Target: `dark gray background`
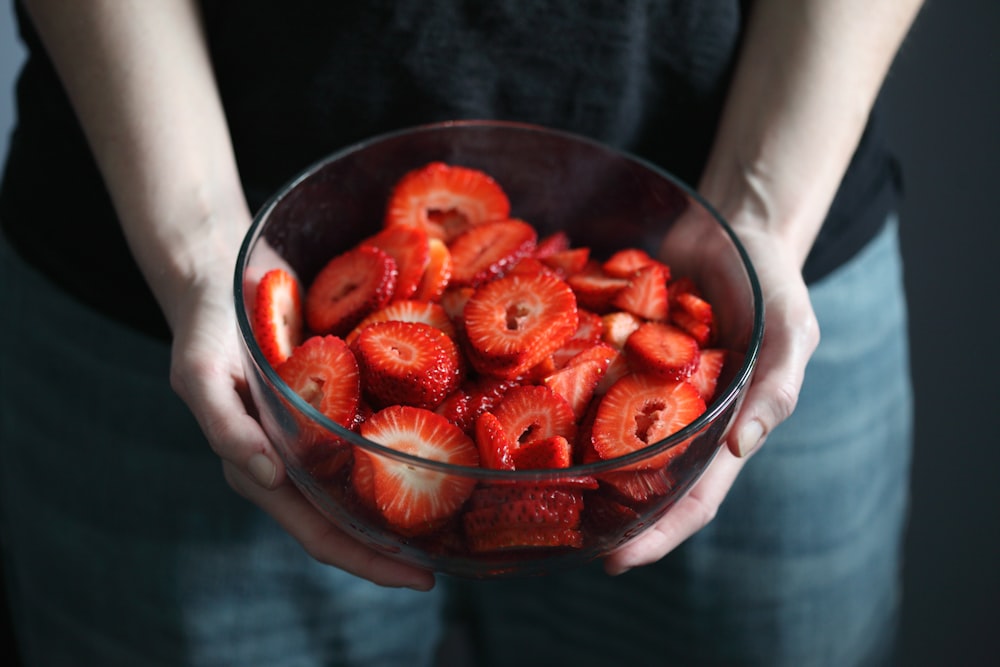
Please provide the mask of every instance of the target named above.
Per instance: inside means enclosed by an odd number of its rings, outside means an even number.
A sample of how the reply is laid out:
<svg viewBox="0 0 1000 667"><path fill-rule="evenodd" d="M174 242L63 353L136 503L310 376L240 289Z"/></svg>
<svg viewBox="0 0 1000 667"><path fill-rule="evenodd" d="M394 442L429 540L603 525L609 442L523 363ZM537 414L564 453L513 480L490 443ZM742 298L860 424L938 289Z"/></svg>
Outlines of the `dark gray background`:
<svg viewBox="0 0 1000 667"><path fill-rule="evenodd" d="M993 620L1000 597L1000 519L1000 422L996 379L1000 370L996 329L997 290L1000 285L1000 215L997 211L1000 180L1000 3L996 0L928 0L886 83L885 96L894 113L890 136L903 162L907 191L902 230L911 318L913 371L915 383L917 440L913 473L913 505L906 555L902 666L918 666L999 664ZM22 55L6 2L0 13L0 156L6 152L8 130L13 120L11 86ZM0 628L0 641L8 641Z"/></svg>

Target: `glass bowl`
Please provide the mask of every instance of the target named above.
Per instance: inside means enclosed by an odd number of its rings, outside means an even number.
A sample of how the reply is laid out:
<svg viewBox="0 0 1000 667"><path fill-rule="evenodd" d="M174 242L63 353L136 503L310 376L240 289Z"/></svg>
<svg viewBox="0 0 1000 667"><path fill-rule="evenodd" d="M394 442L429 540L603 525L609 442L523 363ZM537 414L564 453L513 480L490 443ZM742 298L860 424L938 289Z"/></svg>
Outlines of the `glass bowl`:
<svg viewBox="0 0 1000 667"><path fill-rule="evenodd" d="M289 478L330 521L363 543L404 562L460 577L481 578L540 574L577 566L605 555L649 528L691 489L718 452L753 374L763 334L763 308L757 279L749 258L728 225L692 189L662 170L638 158L577 135L525 124L487 121L456 121L417 127L379 136L335 153L303 170L272 196L255 217L242 246L235 271L235 301L248 385L262 425L287 467ZM667 262L673 274L690 277L713 307L716 331L714 346L726 350L727 358L715 392L702 415L675 434L626 456L549 470L501 470L446 464L399 452L361 437L356 426L334 423L289 388L265 358L256 341L250 314L257 282L272 267L290 268L305 287L331 257L381 230L390 191L405 173L434 161L474 168L490 174L509 195L512 216L531 223L541 237L560 231L601 259L622 248L641 248ZM358 451L437 477L450 476L470 489L567 490L579 502L578 541L571 545L489 550L471 548L462 525L471 502L423 534L400 534L357 495L351 480Z"/></svg>

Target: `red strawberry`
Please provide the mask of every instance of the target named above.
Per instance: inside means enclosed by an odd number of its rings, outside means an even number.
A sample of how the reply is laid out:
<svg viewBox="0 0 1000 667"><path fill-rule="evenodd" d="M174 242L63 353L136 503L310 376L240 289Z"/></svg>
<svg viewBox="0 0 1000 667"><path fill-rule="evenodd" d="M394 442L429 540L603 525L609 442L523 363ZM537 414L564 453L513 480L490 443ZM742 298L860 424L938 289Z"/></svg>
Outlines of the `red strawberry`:
<svg viewBox="0 0 1000 667"><path fill-rule="evenodd" d="M421 322L386 321L374 323L365 327L356 338L352 347L358 362L365 393L379 406L404 405L433 409L458 387L461 378L459 353L455 342L439 329Z"/></svg>
<svg viewBox="0 0 1000 667"><path fill-rule="evenodd" d="M381 249L371 246L361 246L345 252L330 260L319 272L307 290L305 309L306 321L312 331L323 334L328 333L341 336L348 334L364 317L387 304L393 295L398 273L394 259Z"/></svg>
<svg viewBox="0 0 1000 667"><path fill-rule="evenodd" d="M610 387L622 377L632 372L628 362L627 355L622 351L615 348L615 354L611 356L606 370L595 390L595 395L604 395Z"/></svg>
<svg viewBox="0 0 1000 667"><path fill-rule="evenodd" d="M576 432L576 420L571 407L563 398L545 386L527 385L514 387L508 390L501 401L492 411L502 425L504 430L515 444L519 447L534 440L539 440L559 435L572 442Z"/></svg>
<svg viewBox="0 0 1000 667"><path fill-rule="evenodd" d="M603 459L615 458L634 452L661 441L685 427L705 411L705 403L694 387L687 382L667 380L648 373L632 373L619 379L601 400L595 416L592 433L594 451ZM663 465L686 447L686 443L674 447L651 459L644 461L639 467L650 468Z"/></svg>
<svg viewBox="0 0 1000 667"><path fill-rule="evenodd" d="M437 528L442 521L456 514L471 494L476 482L472 478L418 467L357 448L354 455L369 457L373 466L374 504L391 527L406 535L425 534ZM405 406L392 406L375 413L361 425L361 433L365 438L389 448L425 459L462 466L478 466L479 458L475 443L457 427L435 413L420 408Z"/></svg>
<svg viewBox="0 0 1000 667"><path fill-rule="evenodd" d="M576 295L580 307L602 314L612 309L611 303L617 293L628 286L628 279L609 276L604 272L600 262L591 259L582 270L565 278Z"/></svg>
<svg viewBox="0 0 1000 667"><path fill-rule="evenodd" d="M526 372L541 362L570 338L575 331L578 323L575 296L565 282L550 274L540 274L532 276L513 275L492 281L477 289L466 304L464 312L464 330L468 338L470 362L478 371L500 377L514 378Z"/></svg>
<svg viewBox="0 0 1000 667"><path fill-rule="evenodd" d="M449 286L440 297L440 303L454 323L461 326L464 313L465 306L475 291L472 287L459 287Z"/></svg>
<svg viewBox="0 0 1000 667"><path fill-rule="evenodd" d="M559 252L569 250L571 246L571 242L568 235L565 231L559 230L539 240L535 250L533 256L539 259L545 258Z"/></svg>
<svg viewBox="0 0 1000 667"><path fill-rule="evenodd" d="M615 295L611 302L614 307L633 314L642 319L654 321L663 321L667 319L668 311L668 294L666 278L661 264L652 263L637 270L629 280L629 284Z"/></svg>
<svg viewBox="0 0 1000 667"><path fill-rule="evenodd" d="M577 419L582 417L595 393L596 388L606 369L607 365L598 359L591 359L574 363L571 361L567 366L548 375L543 380L543 384L557 394L564 398L571 408L574 415Z"/></svg>
<svg viewBox="0 0 1000 667"><path fill-rule="evenodd" d="M373 236L363 241L360 245L371 245L381 249L394 259L398 273L396 284L393 293L393 299L408 299L415 293L429 263L430 258L429 237L424 227L413 225L395 225L385 228Z"/></svg>
<svg viewBox="0 0 1000 667"><path fill-rule="evenodd" d="M516 469L512 454L513 444L499 420L491 412L482 412L475 421L475 440L479 453L481 466L491 469L510 470Z"/></svg>
<svg viewBox="0 0 1000 667"><path fill-rule="evenodd" d="M354 356L344 341L334 336L312 336L296 347L286 361L275 370L288 387L332 421L347 428L353 428L360 395L360 379L359 370Z"/></svg>
<svg viewBox="0 0 1000 667"><path fill-rule="evenodd" d="M582 271L587 265L590 258L590 253L589 248L583 247L570 249L556 252L540 258L541 262L548 267L564 278Z"/></svg>
<svg viewBox="0 0 1000 667"><path fill-rule="evenodd" d="M405 174L394 187L387 206L386 225L413 224L425 227L431 237L448 240L469 227L489 221L508 218L510 209L509 200L500 185L489 175L476 169L436 162L432 162Z"/></svg>
<svg viewBox="0 0 1000 667"><path fill-rule="evenodd" d="M394 301L363 319L344 339L350 346L360 333L362 329L371 324L388 321L413 322L420 322L437 328L454 340L456 333L454 324L442 306L437 303L413 300Z"/></svg>
<svg viewBox="0 0 1000 667"><path fill-rule="evenodd" d="M571 338L586 341L592 343L596 343L601 340L603 333L603 321L601 316L585 309L578 307L578 327Z"/></svg>
<svg viewBox="0 0 1000 667"><path fill-rule="evenodd" d="M610 345L618 349L622 349L629 336L644 323L642 319L632 313L624 311L616 311L606 314L602 317L603 331L603 340Z"/></svg>
<svg viewBox="0 0 1000 667"><path fill-rule="evenodd" d="M644 503L654 498L665 496L671 492L677 483L666 467L660 466L655 468L632 470L616 470L599 474L599 479L602 484L612 491L613 495L620 500L629 504Z"/></svg>
<svg viewBox="0 0 1000 667"><path fill-rule="evenodd" d="M469 550L475 553L495 552L527 549L550 548L581 548L584 542L581 530L560 525L544 525L524 527L508 526L489 531L480 531L466 537Z"/></svg>
<svg viewBox="0 0 1000 667"><path fill-rule="evenodd" d="M683 292L671 298L670 320L674 324L688 333L702 346L706 345L711 341L714 323L714 317L712 308L709 302L690 292Z"/></svg>
<svg viewBox="0 0 1000 667"><path fill-rule="evenodd" d="M569 467L572 463L572 445L564 436L557 435L529 442L515 449L512 456L515 470L543 469L559 469Z"/></svg>
<svg viewBox="0 0 1000 667"><path fill-rule="evenodd" d="M258 284L255 300L253 329L257 343L268 362L275 368L288 358L295 346L302 342L303 332L303 317L301 293L297 280L284 269L276 268L265 273Z"/></svg>
<svg viewBox="0 0 1000 667"><path fill-rule="evenodd" d="M500 401L509 389L519 384L516 380L504 380L487 376L482 376L473 380L469 380L447 397L435 411L470 434L480 414L493 409Z"/></svg>
<svg viewBox="0 0 1000 667"><path fill-rule="evenodd" d="M567 365L572 366L593 361L598 363L601 369L602 374L606 372L612 361L619 355L620 351L608 344L599 341L568 360Z"/></svg>
<svg viewBox="0 0 1000 667"><path fill-rule="evenodd" d="M625 248L614 253L602 263L602 268L607 275L619 278L631 278L636 272L645 267L659 263L643 250L635 248Z"/></svg>
<svg viewBox="0 0 1000 667"><path fill-rule="evenodd" d="M516 526L525 526L545 523L566 525L574 527L578 525L583 507L583 497L580 489L561 488L529 482L522 482L514 484L489 484L478 487L471 494L466 515L486 511L493 514L476 514L475 528L487 530L501 525Z"/></svg>
<svg viewBox="0 0 1000 667"><path fill-rule="evenodd" d="M624 350L631 366L635 369L655 374L667 379L678 380L687 378L696 369L700 359L698 342L684 331L672 325L654 322L649 322L641 326L629 336L625 343Z"/></svg>
<svg viewBox="0 0 1000 667"><path fill-rule="evenodd" d="M537 234L532 226L518 219L509 219L482 223L470 228L452 240L448 245L453 264L452 283L458 286L469 286L476 287L488 281L502 276L522 258L527 256L533 251L537 238Z"/></svg>
<svg viewBox="0 0 1000 667"><path fill-rule="evenodd" d="M435 238L430 238L428 242L429 261L422 277L414 294L414 299L429 301L437 301L445 291L450 281L453 271L453 262L447 246L442 240Z"/></svg>
<svg viewBox="0 0 1000 667"><path fill-rule="evenodd" d="M718 380L728 355L727 351L718 348L701 349L698 367L688 380L697 389L706 403L710 402L716 391Z"/></svg>

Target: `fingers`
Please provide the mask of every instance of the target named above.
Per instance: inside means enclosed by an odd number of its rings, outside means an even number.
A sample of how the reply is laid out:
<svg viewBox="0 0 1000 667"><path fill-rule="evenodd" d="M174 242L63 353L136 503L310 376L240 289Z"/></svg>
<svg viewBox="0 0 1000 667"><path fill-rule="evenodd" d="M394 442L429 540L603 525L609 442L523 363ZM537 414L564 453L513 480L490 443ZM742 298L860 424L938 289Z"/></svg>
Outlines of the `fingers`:
<svg viewBox="0 0 1000 667"><path fill-rule="evenodd" d="M744 464L746 459L735 457L727 449L722 449L702 478L689 493L670 509L668 513L645 532L608 556L604 562L605 571L613 575L621 574L635 567L650 564L659 560L709 523L713 518Z"/></svg>
<svg viewBox="0 0 1000 667"><path fill-rule="evenodd" d="M380 585L391 587L405 587L423 591L431 589L436 581L432 573L391 559L364 545L340 530L315 509L295 487L286 483L272 490L264 489L232 463L227 461L223 464L225 476L233 489L264 510L301 544L309 555L321 562L339 568Z"/></svg>

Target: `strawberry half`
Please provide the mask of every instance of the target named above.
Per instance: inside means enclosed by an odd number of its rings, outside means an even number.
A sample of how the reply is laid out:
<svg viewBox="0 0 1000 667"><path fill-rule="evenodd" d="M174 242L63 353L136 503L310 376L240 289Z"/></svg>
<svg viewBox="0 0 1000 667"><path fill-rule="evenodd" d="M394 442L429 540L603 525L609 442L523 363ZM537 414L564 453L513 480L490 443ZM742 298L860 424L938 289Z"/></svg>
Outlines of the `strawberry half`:
<svg viewBox="0 0 1000 667"><path fill-rule="evenodd" d="M458 387L461 378L459 351L454 341L439 329L421 322L386 321L374 323L365 327L356 338L351 348L356 356L361 375L364 392L378 406L407 405L430 409L435 408Z"/></svg>
<svg viewBox="0 0 1000 667"><path fill-rule="evenodd" d="M312 336L296 347L286 361L275 370L289 388L332 421L348 428L353 428L360 395L360 374L355 358L344 341L334 336Z"/></svg>
<svg viewBox="0 0 1000 667"><path fill-rule="evenodd" d="M668 380L648 373L632 373L619 379L608 391L598 406L591 433L593 449L601 459L610 459L626 455L661 441L685 427L705 411L706 406L698 391L689 382ZM649 468L661 466L685 449L686 443L674 447L643 463L638 467Z"/></svg>
<svg viewBox="0 0 1000 667"><path fill-rule="evenodd" d="M390 526L405 535L422 535L437 529L443 521L456 514L471 494L475 486L473 478L413 466L355 447L355 458L367 457L372 465L371 478L373 504ZM365 438L394 450L427 459L462 466L478 466L479 458L475 443L457 427L433 412L411 406L392 406L375 413L360 426L361 433Z"/></svg>
<svg viewBox="0 0 1000 667"><path fill-rule="evenodd" d="M307 290L305 308L306 322L312 331L322 334L346 335L366 316L387 304L393 296L398 273L395 261L388 253L376 247L368 245L354 248L334 257L320 270Z"/></svg>
<svg viewBox="0 0 1000 667"><path fill-rule="evenodd" d="M296 279L284 269L276 268L265 273L258 285L255 298L253 329L257 343L268 362L275 368L287 359L296 345L302 343L304 320L300 287Z"/></svg>
<svg viewBox="0 0 1000 667"><path fill-rule="evenodd" d="M500 185L489 175L476 169L439 162L431 162L404 175L395 186L389 198L385 222L386 226L402 224L423 226L431 237L448 240L470 227L489 221L508 218L510 209L509 200Z"/></svg>
<svg viewBox="0 0 1000 667"><path fill-rule="evenodd" d="M479 372L501 377L514 378L524 373L541 362L570 338L576 330L578 322L575 296L564 281L551 274L538 274L533 276L514 275L491 281L475 291L466 304L464 311L464 330L468 340L470 361Z"/></svg>
<svg viewBox="0 0 1000 667"><path fill-rule="evenodd" d="M503 275L521 259L528 256L534 250L537 239L537 234L532 226L518 219L507 219L483 223L470 228L452 240L448 245L453 264L452 283L459 286L469 286L476 287Z"/></svg>

